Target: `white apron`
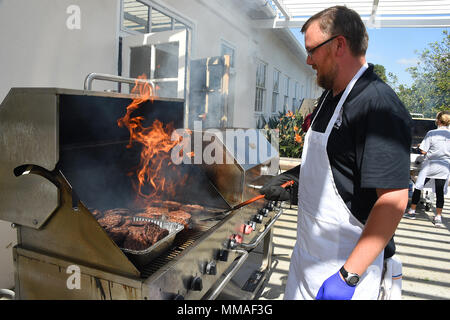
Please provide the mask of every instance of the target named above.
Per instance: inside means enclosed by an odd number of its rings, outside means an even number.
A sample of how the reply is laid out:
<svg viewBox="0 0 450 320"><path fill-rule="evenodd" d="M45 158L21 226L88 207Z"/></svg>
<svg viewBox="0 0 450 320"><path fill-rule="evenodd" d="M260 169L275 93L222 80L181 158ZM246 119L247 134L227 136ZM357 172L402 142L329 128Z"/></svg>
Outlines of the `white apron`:
<svg viewBox="0 0 450 320"><path fill-rule="evenodd" d="M402 264L401 260L394 255L384 261L384 273L380 287L380 294L377 300L401 300L402 296Z"/></svg>
<svg viewBox="0 0 450 320"><path fill-rule="evenodd" d="M449 165L446 161L440 160L432 160L426 159L422 164L421 169L418 175L415 185L415 189L421 190L426 187L431 187L433 192L436 193L435 186L435 179L445 179L446 181L444 188L444 195L447 195L448 191L448 185L450 181L450 170ZM430 178L426 185L425 183L426 178ZM447 172L446 176L442 176L443 172Z"/></svg>
<svg viewBox="0 0 450 320"><path fill-rule="evenodd" d="M444 188L444 195L448 194L448 186L450 179L450 164L448 158L448 154L450 150L450 145L449 132L447 127L439 127L438 129L430 131L423 140L420 146L421 149L427 151L427 153L423 162L415 184L415 189L421 190L425 187L431 187L434 193L436 192L434 179L445 179L446 181ZM431 145L435 145L435 148L440 149L440 154L435 150L430 157L430 149ZM434 135L441 137L440 141L432 140ZM426 178L430 178L430 181L425 185Z"/></svg>
<svg viewBox="0 0 450 320"><path fill-rule="evenodd" d="M312 124L305 137L299 181L298 227L297 234L297 240L292 255L284 299L315 299L319 289L324 281L339 270L346 261L359 239L362 232L363 226L351 213L339 194L335 185L326 149L329 135L335 123L340 123L341 109L349 93L358 79L367 68L366 63L352 79L344 92L324 133L312 131ZM380 285L383 262L383 251L362 276L360 282L356 287L353 299L377 299Z"/></svg>

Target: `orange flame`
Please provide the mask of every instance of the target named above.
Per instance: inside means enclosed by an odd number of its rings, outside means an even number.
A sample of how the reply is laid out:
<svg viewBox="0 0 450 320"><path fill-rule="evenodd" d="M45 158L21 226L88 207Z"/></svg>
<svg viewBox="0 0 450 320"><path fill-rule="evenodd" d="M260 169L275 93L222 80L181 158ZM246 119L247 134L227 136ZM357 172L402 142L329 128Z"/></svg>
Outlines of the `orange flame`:
<svg viewBox="0 0 450 320"><path fill-rule="evenodd" d="M175 186L183 183L188 177L173 176L179 174L175 169L170 158L170 150L180 142L181 137L175 140L171 140L171 135L174 129L172 123L165 125L160 120L155 120L152 125L148 127L144 127L142 123L145 119L141 116L132 117L132 113L139 108L140 104L149 100L153 101L154 94L151 86L147 83L137 81L131 92L138 95L127 108L126 115L117 120L118 126L128 128L130 135L129 142L126 148L131 148L134 141L142 145L139 167L136 173L138 184L137 189L138 195L148 200L159 198L164 194L170 196L175 195ZM145 75L137 77L139 79L145 79ZM170 170L172 173L171 178L167 177Z"/></svg>

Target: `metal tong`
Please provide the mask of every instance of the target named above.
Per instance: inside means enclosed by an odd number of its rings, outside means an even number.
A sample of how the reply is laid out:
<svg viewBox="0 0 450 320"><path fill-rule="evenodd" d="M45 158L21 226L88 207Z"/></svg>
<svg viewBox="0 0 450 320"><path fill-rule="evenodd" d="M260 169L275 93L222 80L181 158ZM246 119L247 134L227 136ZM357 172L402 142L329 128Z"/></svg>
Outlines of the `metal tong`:
<svg viewBox="0 0 450 320"><path fill-rule="evenodd" d="M222 212L218 212L216 216L212 218L208 218L201 221L210 221L222 219L232 211L236 210L254 202L261 199L265 197L265 196L266 195L262 194L255 197L245 201L233 207L232 208ZM290 180L281 185L282 189L293 185L295 181L291 180Z"/></svg>

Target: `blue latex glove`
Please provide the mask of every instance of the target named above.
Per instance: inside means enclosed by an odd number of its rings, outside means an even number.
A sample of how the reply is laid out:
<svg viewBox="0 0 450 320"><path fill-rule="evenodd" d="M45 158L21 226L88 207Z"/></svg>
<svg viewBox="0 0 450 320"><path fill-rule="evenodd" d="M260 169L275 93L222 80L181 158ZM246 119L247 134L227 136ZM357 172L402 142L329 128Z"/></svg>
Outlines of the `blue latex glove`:
<svg viewBox="0 0 450 320"><path fill-rule="evenodd" d="M341 277L338 270L338 272L334 274L324 281L324 282L320 288L316 297L316 300L351 300L355 290L356 286L351 286L346 283Z"/></svg>

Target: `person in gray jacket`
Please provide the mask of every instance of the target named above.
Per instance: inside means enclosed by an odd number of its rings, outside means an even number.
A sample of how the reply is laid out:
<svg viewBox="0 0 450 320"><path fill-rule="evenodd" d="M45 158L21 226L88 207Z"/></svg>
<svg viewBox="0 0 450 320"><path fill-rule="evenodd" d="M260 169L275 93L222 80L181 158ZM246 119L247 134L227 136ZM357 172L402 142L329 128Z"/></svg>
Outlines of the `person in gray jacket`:
<svg viewBox="0 0 450 320"><path fill-rule="evenodd" d="M450 111L440 111L436 117L436 123L437 129L431 130L427 133L419 148L421 152L425 157L416 181L409 211L403 217L410 219L416 219L416 207L420 200L421 192L425 185L431 185L436 195L436 214L434 218L434 224L438 227L443 227L442 218L442 211L444 204L444 196L448 191L448 186L450 178ZM434 185L432 182L434 179Z"/></svg>

